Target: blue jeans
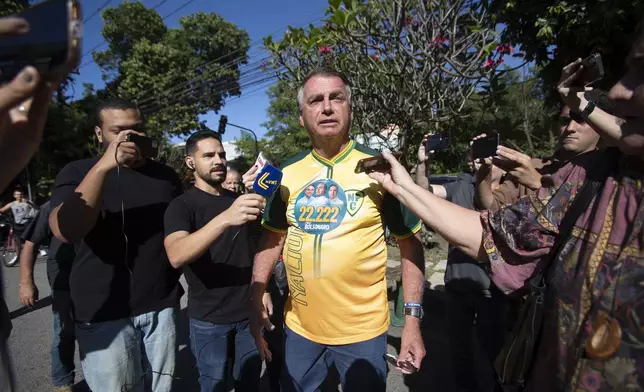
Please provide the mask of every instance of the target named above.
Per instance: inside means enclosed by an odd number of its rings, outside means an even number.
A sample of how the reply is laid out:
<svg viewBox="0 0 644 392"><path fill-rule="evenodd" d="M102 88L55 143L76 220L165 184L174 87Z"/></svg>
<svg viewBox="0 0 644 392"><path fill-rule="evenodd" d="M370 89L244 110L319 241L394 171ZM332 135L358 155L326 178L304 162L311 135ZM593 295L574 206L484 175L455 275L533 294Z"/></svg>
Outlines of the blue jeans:
<svg viewBox="0 0 644 392"><path fill-rule="evenodd" d="M74 323L71 310L71 300L69 291L56 290L52 290L52 294L53 303L52 307L53 317L53 337L51 351L51 370L52 382L55 387L70 386L74 384L75 372L74 356L75 350L75 338Z"/></svg>
<svg viewBox="0 0 644 392"><path fill-rule="evenodd" d="M331 365L335 365L339 373L343 391L351 392L356 391L384 392L386 388L387 365L385 357L387 341L387 333L366 341L343 345L323 345L307 339L286 327L285 342L285 366L282 381L282 387L284 392L311 392L318 391L328 374L328 370Z"/></svg>
<svg viewBox="0 0 644 392"><path fill-rule="evenodd" d="M140 391L167 392L171 391L174 378L177 347L176 342L177 308L173 307L128 318L104 322L86 323L76 323L76 337L78 342L84 376L91 390L96 391Z"/></svg>
<svg viewBox="0 0 644 392"><path fill-rule="evenodd" d="M190 319L190 332L191 348L196 360L199 373L199 381L201 392L213 392L228 391L227 387L230 376L228 372L229 364L229 353L230 343L234 343L234 358L233 377L235 381L235 391L242 392L257 391L261 370L261 360L254 340L250 332L248 319L232 324L215 324L208 322L194 319Z"/></svg>

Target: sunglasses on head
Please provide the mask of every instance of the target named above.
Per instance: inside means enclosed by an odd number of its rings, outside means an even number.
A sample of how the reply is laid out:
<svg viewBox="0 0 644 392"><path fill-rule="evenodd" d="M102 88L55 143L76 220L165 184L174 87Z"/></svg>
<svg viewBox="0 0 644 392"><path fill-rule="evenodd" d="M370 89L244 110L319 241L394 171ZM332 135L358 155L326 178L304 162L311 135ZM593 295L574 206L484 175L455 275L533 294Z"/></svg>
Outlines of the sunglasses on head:
<svg viewBox="0 0 644 392"><path fill-rule="evenodd" d="M571 122L569 121L574 121L579 124L584 124L585 120L582 118L580 114L575 113L571 111L572 112L569 112L568 116L561 116L559 117L559 121L560 125L567 125Z"/></svg>

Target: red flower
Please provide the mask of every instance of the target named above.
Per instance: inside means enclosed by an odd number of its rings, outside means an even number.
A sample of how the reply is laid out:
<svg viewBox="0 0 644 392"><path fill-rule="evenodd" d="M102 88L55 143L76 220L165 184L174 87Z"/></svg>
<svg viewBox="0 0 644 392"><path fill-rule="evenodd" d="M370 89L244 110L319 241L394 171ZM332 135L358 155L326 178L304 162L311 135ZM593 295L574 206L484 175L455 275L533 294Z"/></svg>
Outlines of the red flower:
<svg viewBox="0 0 644 392"><path fill-rule="evenodd" d="M408 25L412 23L413 22L413 18L409 16L405 18L405 25Z"/></svg>
<svg viewBox="0 0 644 392"><path fill-rule="evenodd" d="M373 54L371 57L373 60L378 61L380 59L380 55L376 53L377 54Z"/></svg>
<svg viewBox="0 0 644 392"><path fill-rule="evenodd" d="M444 36L438 35L433 39L432 44L433 46L437 46L443 44L449 43L449 38Z"/></svg>
<svg viewBox="0 0 644 392"><path fill-rule="evenodd" d="M483 67L484 69L488 69L494 66L495 64L494 60L489 59L484 62Z"/></svg>
<svg viewBox="0 0 644 392"><path fill-rule="evenodd" d="M508 54L512 53L512 46L508 43L505 44L496 46L498 47L495 49L501 54Z"/></svg>
<svg viewBox="0 0 644 392"><path fill-rule="evenodd" d="M328 54L332 52L332 49L328 46L326 45L319 48L319 53L322 54Z"/></svg>
<svg viewBox="0 0 644 392"><path fill-rule="evenodd" d="M499 65L505 62L504 61L502 58L500 58L496 61L496 65Z"/></svg>

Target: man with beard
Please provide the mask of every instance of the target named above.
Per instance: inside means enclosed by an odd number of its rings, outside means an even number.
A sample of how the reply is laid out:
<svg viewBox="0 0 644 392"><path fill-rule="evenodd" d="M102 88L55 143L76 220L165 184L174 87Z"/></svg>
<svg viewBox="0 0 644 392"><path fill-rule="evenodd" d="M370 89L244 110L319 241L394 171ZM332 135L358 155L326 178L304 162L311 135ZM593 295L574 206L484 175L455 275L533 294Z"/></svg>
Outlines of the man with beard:
<svg viewBox="0 0 644 392"><path fill-rule="evenodd" d="M256 391L261 369L261 360L249 328L250 290L252 263L256 245L252 239L252 229L250 223L257 220L265 203L264 197L254 194L238 195L222 187L226 176L226 154L218 135L209 131L201 131L190 136L186 143L186 165L194 172L195 186L174 200L167 209L165 216L165 245L170 262L176 269L183 268L188 285L191 349L197 361L201 392L227 391L229 348L234 347L234 366L233 373L236 391ZM246 187L250 187L254 180L256 168L252 168L244 177Z"/></svg>
<svg viewBox="0 0 644 392"><path fill-rule="evenodd" d="M181 181L172 168L142 156L136 144L127 140L130 134L144 135L145 129L139 110L132 102L113 97L102 103L97 110L96 136L105 149L104 155L70 163L58 174L52 195L49 222L53 234L61 241L75 244L76 252L70 275L70 291L76 326L76 334L84 376L93 391L119 391L125 388L131 391L151 390L157 392L171 391L175 370L176 344L176 323L179 301L183 291L178 281L180 274L169 263L163 244L163 215L169 203L182 192Z"/></svg>

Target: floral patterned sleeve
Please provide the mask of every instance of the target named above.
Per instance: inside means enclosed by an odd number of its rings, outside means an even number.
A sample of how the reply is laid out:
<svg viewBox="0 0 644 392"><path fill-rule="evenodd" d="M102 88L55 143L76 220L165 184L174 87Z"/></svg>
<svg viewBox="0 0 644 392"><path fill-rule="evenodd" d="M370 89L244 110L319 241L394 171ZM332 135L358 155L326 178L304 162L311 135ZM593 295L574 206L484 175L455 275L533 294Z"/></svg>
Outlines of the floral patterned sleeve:
<svg viewBox="0 0 644 392"><path fill-rule="evenodd" d="M523 288L526 282L541 265L549 261L548 257L558 232L558 227L565 212L585 179L587 158L580 162L566 164L552 176L553 186L540 189L522 198L515 204L507 205L496 211L484 211L481 215L484 232L483 245L490 261L490 277L500 290L507 294Z"/></svg>

